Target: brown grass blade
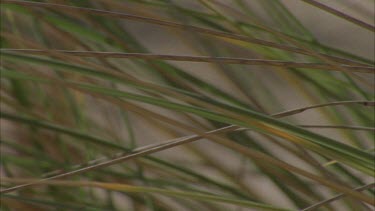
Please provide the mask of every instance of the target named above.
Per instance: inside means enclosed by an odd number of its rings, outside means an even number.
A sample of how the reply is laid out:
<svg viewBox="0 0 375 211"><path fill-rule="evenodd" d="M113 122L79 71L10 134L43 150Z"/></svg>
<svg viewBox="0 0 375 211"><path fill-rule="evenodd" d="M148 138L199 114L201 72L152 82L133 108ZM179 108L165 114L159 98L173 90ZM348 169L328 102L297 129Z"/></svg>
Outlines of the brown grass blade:
<svg viewBox="0 0 375 211"><path fill-rule="evenodd" d="M301 0L307 3L323 10L336 16L346 20L359 26L370 31L375 32L375 26L371 25L353 17L349 15L330 7L324 4L314 0Z"/></svg>
<svg viewBox="0 0 375 211"><path fill-rule="evenodd" d="M137 53L107 52L81 51L59 50L52 50L30 49L1 49L0 52L16 52L28 54L46 55L50 55L52 53L57 53L68 54L72 56L85 57L112 58L142 59L143 60L165 60L174 61L197 62L222 63L229 64L255 65L270 66L274 66L288 68L304 68L324 70L329 70L342 71L332 66L320 63L309 63L295 62L276 60L269 60L253 59L243 58L221 57L193 56L180 56L172 55ZM356 66L342 65L342 67L349 69L354 72L369 73L375 74L375 68L371 67L361 66Z"/></svg>

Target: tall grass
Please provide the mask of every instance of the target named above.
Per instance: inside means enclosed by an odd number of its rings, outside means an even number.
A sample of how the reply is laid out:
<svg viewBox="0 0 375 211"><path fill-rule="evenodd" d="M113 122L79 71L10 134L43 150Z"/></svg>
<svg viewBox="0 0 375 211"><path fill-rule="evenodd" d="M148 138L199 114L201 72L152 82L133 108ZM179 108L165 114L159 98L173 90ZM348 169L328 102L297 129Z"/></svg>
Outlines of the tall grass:
<svg viewBox="0 0 375 211"><path fill-rule="evenodd" d="M1 210L338 210L372 210L374 206L374 131L375 112L374 89L374 61L371 57L319 40L288 7L295 1L263 0L240 0L228 1L206 0L182 1L156 0L85 0L75 1L63 0L37 1L1 0ZM302 0L307 9L374 37L373 17L361 18L321 1ZM338 35L357 42L359 38L349 33Z"/></svg>

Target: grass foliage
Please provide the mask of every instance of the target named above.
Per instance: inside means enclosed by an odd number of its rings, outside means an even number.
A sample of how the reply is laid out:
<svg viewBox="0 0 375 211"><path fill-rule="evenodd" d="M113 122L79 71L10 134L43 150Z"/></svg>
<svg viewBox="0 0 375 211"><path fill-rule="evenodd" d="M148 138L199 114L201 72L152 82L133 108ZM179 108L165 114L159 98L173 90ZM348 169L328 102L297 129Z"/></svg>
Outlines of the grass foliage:
<svg viewBox="0 0 375 211"><path fill-rule="evenodd" d="M370 210L374 208L374 131L375 112L374 91L374 60L320 41L284 3L293 1L265 0L237 0L229 1L207 0L182 1L162 0L61 0L39 1L1 0L1 210L293 210ZM303 0L299 4L374 37L374 25L321 1ZM340 34L355 41L351 34Z"/></svg>

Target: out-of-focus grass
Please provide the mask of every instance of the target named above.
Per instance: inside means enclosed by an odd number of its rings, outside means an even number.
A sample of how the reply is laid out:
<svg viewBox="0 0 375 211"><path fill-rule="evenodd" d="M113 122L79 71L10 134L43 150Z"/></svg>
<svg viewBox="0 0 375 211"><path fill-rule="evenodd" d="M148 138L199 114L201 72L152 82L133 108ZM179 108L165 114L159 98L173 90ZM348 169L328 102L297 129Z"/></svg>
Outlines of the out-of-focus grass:
<svg viewBox="0 0 375 211"><path fill-rule="evenodd" d="M279 0L229 1L204 0L190 1L141 0L133 1L102 0L94 1L32 1L2 0L1 8L1 206L3 210L264 210L370 210L374 205L373 179L374 175L374 61L321 43ZM331 7L306 0L314 10L322 10L357 25L359 30L374 32L373 26Z"/></svg>

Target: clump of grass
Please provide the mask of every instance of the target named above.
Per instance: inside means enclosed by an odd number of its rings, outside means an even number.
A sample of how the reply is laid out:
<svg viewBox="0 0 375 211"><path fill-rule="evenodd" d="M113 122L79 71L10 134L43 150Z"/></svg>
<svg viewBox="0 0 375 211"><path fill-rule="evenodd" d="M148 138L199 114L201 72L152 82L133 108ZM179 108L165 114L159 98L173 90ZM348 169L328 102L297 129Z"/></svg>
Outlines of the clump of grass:
<svg viewBox="0 0 375 211"><path fill-rule="evenodd" d="M280 0L228 1L211 0L181 1L154 0L40 1L1 0L2 21L1 33L1 209L8 210L271 210L369 210L374 207L374 105L374 60L320 42ZM303 0L312 9L365 31L373 36L375 26L340 10L313 0Z"/></svg>

